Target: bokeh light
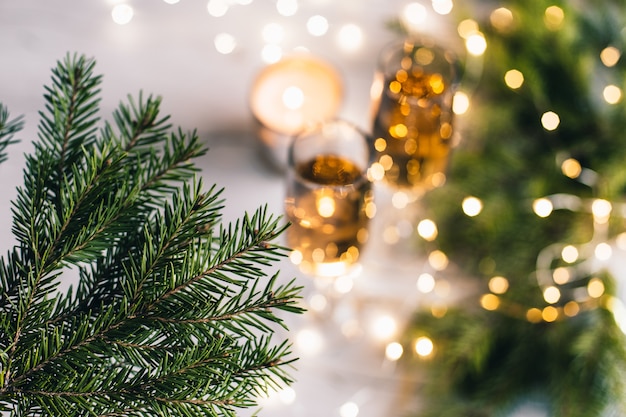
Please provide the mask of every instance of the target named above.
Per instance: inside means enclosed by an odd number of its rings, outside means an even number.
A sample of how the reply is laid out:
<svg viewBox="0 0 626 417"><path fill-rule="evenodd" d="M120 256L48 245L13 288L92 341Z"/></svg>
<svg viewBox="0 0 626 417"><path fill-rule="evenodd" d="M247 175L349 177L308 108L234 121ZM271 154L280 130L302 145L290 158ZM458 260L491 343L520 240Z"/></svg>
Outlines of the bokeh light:
<svg viewBox="0 0 626 417"><path fill-rule="evenodd" d="M350 52L356 51L362 46L363 40L363 32L361 28L357 25L352 23L348 23L341 27L338 33L337 41L340 48L345 51Z"/></svg>
<svg viewBox="0 0 626 417"><path fill-rule="evenodd" d="M418 278L416 284L418 291L425 294L431 293L434 289L436 284L434 277L428 273L422 273Z"/></svg>
<svg viewBox="0 0 626 417"><path fill-rule="evenodd" d="M537 216L544 218L549 216L552 212L554 208L552 202L546 198L540 198L533 201L533 210Z"/></svg>
<svg viewBox="0 0 626 417"><path fill-rule="evenodd" d="M560 119L557 113L556 113L552 111L548 111L543 114L541 118L541 121L543 128L549 131L553 131L556 130L560 123Z"/></svg>
<svg viewBox="0 0 626 417"><path fill-rule="evenodd" d="M226 33L220 33L215 36L214 41L214 45L217 51L222 54L229 54L233 52L237 47L237 43L233 35Z"/></svg>
<svg viewBox="0 0 626 417"><path fill-rule="evenodd" d="M434 345L431 339L425 336L422 336L417 338L414 344L414 348L416 353L421 357L428 357L433 353L434 349Z"/></svg>
<svg viewBox="0 0 626 417"><path fill-rule="evenodd" d="M462 206L462 210L467 216L474 217L480 214L483 208L483 204L481 200L473 196L469 196L463 199Z"/></svg>
<svg viewBox="0 0 626 417"><path fill-rule="evenodd" d="M134 15L134 9L130 5L126 4L119 4L113 7L111 15L114 22L119 25L124 25L129 23L132 19Z"/></svg>
<svg viewBox="0 0 626 417"><path fill-rule="evenodd" d="M465 92L461 91L457 91L454 96L453 105L453 111L456 115L460 115L465 114L468 110L470 106L470 102L469 97Z"/></svg>
<svg viewBox="0 0 626 417"><path fill-rule="evenodd" d="M276 8L278 12L281 16L287 17L292 16L296 14L298 10L298 4L297 0L277 0L276 4Z"/></svg>
<svg viewBox="0 0 626 417"><path fill-rule="evenodd" d="M324 17L320 15L314 15L309 18L306 25L308 33L314 36L322 36L326 34L329 29L329 25L328 20Z"/></svg>
<svg viewBox="0 0 626 417"><path fill-rule="evenodd" d="M427 219L423 219L418 223L417 227L417 231L420 237L428 241L431 241L437 238L438 232L437 226L433 220Z"/></svg>
<svg viewBox="0 0 626 417"><path fill-rule="evenodd" d="M511 69L505 73L504 79L507 86L512 89L518 89L523 85L524 81L524 77L522 72L516 69Z"/></svg>

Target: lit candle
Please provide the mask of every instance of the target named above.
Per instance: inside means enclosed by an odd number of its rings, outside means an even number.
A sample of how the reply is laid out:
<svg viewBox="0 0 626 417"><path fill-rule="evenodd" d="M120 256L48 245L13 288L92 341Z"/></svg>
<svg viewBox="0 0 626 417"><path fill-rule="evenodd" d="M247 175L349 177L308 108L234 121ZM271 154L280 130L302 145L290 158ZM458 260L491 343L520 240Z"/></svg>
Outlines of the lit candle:
<svg viewBox="0 0 626 417"><path fill-rule="evenodd" d="M264 68L257 76L252 85L250 96L250 107L255 120L258 124L258 134L274 162L281 170L286 167L287 151L290 138L308 125L336 117L343 98L343 87L341 78L337 70L327 62L308 54L287 57Z"/></svg>

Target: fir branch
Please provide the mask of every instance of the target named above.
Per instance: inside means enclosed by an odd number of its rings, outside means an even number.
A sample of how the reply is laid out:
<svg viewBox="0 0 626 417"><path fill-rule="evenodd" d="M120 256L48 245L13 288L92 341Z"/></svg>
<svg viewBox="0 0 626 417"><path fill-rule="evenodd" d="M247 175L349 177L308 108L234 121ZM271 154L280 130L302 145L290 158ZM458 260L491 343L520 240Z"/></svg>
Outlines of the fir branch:
<svg viewBox="0 0 626 417"><path fill-rule="evenodd" d="M114 114L115 128L107 122L101 130L96 130L99 76L93 76L94 60L69 56L53 70L52 86L46 88L46 106L34 154L27 156L23 185L13 206L13 231L19 244L0 261L1 304L0 331L0 406L18 416L133 415L142 416L165 415L233 415L237 407L253 406L256 393L269 383L291 383L289 375L282 369L293 361L287 342L272 342L273 323L286 327L275 311L302 312L296 303L300 289L293 281L278 286L276 273L268 279L267 268L285 255L285 249L272 243L284 229L278 219L268 215L265 207L224 228L220 222L223 203L215 185L206 192L191 160L205 153L195 133L169 132L168 117L159 117L160 98L131 99ZM59 279L69 268L78 268L79 283L64 294L57 293Z"/></svg>
<svg viewBox="0 0 626 417"><path fill-rule="evenodd" d="M14 138L15 133L16 133L22 129L24 124L23 117L19 116L11 120L9 110L0 102L0 163L6 161L7 157L6 148L10 145L18 142L18 140Z"/></svg>

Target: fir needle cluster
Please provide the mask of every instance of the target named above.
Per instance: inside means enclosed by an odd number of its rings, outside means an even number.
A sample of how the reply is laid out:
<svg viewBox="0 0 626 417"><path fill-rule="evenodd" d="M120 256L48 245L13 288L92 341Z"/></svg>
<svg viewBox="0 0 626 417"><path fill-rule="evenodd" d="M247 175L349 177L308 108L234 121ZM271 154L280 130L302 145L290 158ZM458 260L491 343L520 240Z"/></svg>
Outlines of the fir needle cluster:
<svg viewBox="0 0 626 417"><path fill-rule="evenodd" d="M12 231L17 244L0 260L0 410L10 416L235 416L238 408L253 406L258 395L269 388L292 382L288 368L294 360L289 343L272 338L277 325L286 327L277 312L299 313L299 288L293 281L283 284L267 270L287 252L274 242L286 226L263 207L227 226L221 222L221 190L213 186L205 189L193 161L207 152L196 133L173 129L167 116L160 116L161 98L141 95L120 104L110 121L102 121L99 113L101 76L94 73L95 59L69 54L53 68L51 82L45 89L45 109L40 112L40 123L33 153L25 157L24 181L12 206ZM5 106L0 104L0 156L22 128L22 118L11 119ZM67 292L59 291L59 285L70 273L77 281Z"/></svg>

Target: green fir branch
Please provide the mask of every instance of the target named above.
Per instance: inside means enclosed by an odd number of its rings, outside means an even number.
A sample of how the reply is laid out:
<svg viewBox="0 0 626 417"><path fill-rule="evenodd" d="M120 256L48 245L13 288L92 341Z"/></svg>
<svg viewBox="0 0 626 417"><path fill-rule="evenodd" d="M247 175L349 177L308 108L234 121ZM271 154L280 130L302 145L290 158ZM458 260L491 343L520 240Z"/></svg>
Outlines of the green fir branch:
<svg viewBox="0 0 626 417"><path fill-rule="evenodd" d="M300 288L294 281L279 285L277 273L268 277L268 268L286 255L286 249L273 243L285 227L263 207L226 227L221 222L221 190L213 186L205 190L193 160L206 152L196 133L170 132L169 117L159 116L160 98L131 98L113 114L114 123L97 129L100 77L93 74L95 62L80 55L68 56L53 69L52 85L46 88L46 111L40 113L42 119L34 153L26 158L23 184L13 205L13 231L18 243L0 262L0 407L14 416L192 416L235 416L237 408L254 406L256 396L268 386L292 383L286 368L294 361L287 341L275 342L272 337L276 325L287 328L277 312L301 313L298 303ZM65 293L58 292L60 280L73 270L79 280ZM0 132L10 139L18 124L5 125Z"/></svg>

